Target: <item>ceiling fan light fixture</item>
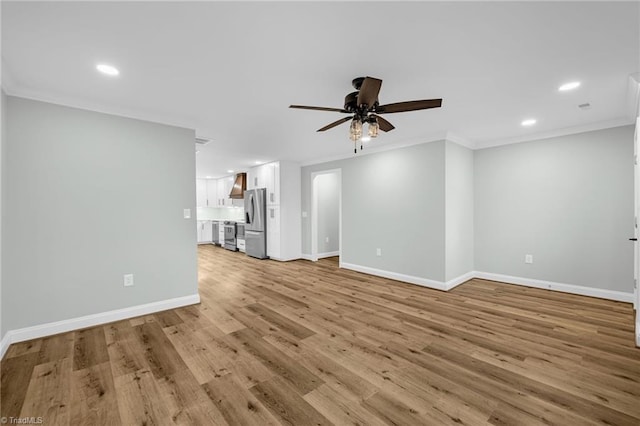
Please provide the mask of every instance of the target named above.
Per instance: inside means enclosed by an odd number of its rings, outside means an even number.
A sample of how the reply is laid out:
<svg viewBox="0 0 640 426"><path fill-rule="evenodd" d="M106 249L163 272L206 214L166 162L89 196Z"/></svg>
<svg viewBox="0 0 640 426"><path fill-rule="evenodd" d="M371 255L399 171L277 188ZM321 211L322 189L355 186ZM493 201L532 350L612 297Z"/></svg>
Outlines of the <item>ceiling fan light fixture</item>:
<svg viewBox="0 0 640 426"><path fill-rule="evenodd" d="M371 138L375 138L378 136L379 130L379 125L376 118L372 117L369 121L368 132L368 136Z"/></svg>
<svg viewBox="0 0 640 426"><path fill-rule="evenodd" d="M350 127L350 139L354 141L356 141L361 138L362 134L362 128L363 126L361 121L360 121L357 117L352 120Z"/></svg>

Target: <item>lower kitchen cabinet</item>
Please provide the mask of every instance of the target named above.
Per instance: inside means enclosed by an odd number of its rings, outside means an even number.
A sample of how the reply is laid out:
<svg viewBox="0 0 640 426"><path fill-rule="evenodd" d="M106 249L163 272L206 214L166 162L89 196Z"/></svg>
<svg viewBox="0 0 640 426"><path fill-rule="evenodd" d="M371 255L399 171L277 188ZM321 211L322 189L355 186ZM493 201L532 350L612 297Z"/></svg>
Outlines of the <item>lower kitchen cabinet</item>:
<svg viewBox="0 0 640 426"><path fill-rule="evenodd" d="M220 221L219 224L219 232L218 236L219 240L219 243L222 247L224 244L225 239L224 230L224 225L223 227L224 222Z"/></svg>
<svg viewBox="0 0 640 426"><path fill-rule="evenodd" d="M204 244L212 242L212 221L201 220L197 222L197 240L198 244Z"/></svg>

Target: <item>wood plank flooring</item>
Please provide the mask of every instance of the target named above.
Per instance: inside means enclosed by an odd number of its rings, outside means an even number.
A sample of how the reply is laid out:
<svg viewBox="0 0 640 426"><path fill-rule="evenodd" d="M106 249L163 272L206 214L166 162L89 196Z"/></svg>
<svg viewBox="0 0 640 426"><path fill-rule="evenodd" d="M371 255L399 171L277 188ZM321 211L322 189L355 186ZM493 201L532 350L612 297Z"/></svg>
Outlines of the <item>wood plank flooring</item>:
<svg viewBox="0 0 640 426"><path fill-rule="evenodd" d="M597 425L640 425L640 350L634 346L632 305L481 280L470 281L447 293L339 269L335 257L318 262L298 261L284 263L257 260L213 246L199 246L199 278L202 304L12 345L1 364L1 417L42 417L46 425L461 425Z"/></svg>

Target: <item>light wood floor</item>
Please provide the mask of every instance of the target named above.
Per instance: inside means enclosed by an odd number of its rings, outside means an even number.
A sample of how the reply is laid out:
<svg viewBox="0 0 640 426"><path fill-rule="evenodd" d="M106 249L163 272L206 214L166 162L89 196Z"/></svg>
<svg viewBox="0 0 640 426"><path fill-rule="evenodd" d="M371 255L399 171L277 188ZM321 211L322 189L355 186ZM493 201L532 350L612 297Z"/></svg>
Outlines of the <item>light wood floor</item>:
<svg viewBox="0 0 640 426"><path fill-rule="evenodd" d="M9 417L43 416L44 424L54 425L228 425L409 425L480 424L640 425L640 350L634 347L632 307L627 304L478 280L470 281L446 293L338 269L335 259L283 263L256 260L209 245L199 248L201 304L11 346L2 363L1 416Z"/></svg>

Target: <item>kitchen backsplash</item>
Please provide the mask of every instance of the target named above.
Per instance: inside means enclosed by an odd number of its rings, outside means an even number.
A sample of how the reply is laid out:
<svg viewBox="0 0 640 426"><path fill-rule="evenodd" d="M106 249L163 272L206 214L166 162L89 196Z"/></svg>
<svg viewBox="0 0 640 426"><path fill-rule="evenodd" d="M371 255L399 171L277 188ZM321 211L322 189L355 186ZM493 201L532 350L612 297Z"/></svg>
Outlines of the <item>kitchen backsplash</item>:
<svg viewBox="0 0 640 426"><path fill-rule="evenodd" d="M244 220L244 209L241 207L221 208L207 207L198 207L196 213L197 220L224 220L239 221Z"/></svg>

